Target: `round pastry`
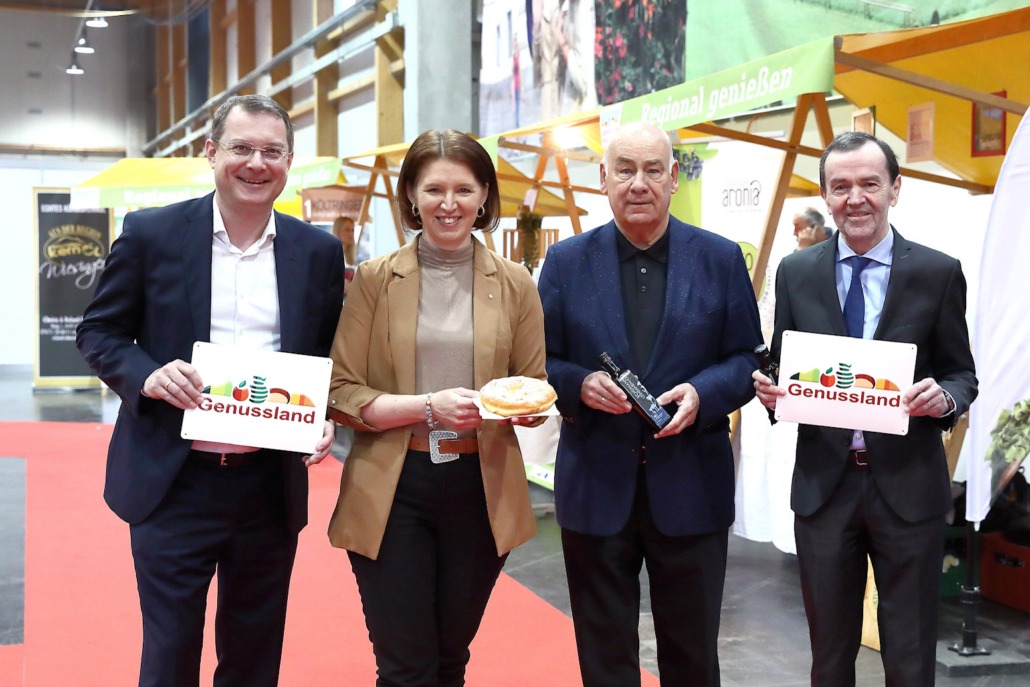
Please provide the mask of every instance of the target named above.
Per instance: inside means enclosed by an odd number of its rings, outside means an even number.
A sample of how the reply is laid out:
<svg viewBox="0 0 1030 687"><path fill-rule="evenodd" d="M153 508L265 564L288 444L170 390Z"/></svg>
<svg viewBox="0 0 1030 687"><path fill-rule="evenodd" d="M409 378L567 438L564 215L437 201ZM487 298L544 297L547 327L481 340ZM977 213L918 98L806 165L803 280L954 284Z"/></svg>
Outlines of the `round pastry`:
<svg viewBox="0 0 1030 687"><path fill-rule="evenodd" d="M524 376L515 376L492 380L480 390L480 402L485 410L495 414L508 417L541 413L551 407L557 398L555 390L546 381Z"/></svg>

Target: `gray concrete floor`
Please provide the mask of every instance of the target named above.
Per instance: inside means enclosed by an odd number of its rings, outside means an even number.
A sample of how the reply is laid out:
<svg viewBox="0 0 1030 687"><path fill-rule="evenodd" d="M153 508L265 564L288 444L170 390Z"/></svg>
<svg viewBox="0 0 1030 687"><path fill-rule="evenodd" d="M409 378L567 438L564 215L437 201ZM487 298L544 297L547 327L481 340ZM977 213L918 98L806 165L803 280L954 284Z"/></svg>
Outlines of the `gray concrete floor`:
<svg viewBox="0 0 1030 687"><path fill-rule="evenodd" d="M808 684L809 655L807 626L801 601L796 557L776 550L771 544L753 542L731 535L720 639L720 657L724 687L800 687ZM941 687L1028 687L1030 672L1010 673L1030 670L1030 615L987 601L982 602L978 616L980 645L994 650L992 659L962 658L944 648L961 640L963 610L955 598L941 601L939 666L937 684ZM24 462L17 457L0 457L0 644L15 644L23 642L24 542ZM108 391L33 393L31 368L23 366L0 366L0 421L114 422L119 399ZM511 554L504 571L565 614L570 612L558 526L554 521L552 493L530 484L538 525L538 536ZM646 573L642 573L642 604L640 620L641 665L657 675L656 651L648 597ZM883 674L878 652L862 647L856 665L857 687L883 686ZM332 453L343 460L350 445L342 432ZM1001 659L1002 667L984 667ZM961 675L957 673L985 672L989 674Z"/></svg>

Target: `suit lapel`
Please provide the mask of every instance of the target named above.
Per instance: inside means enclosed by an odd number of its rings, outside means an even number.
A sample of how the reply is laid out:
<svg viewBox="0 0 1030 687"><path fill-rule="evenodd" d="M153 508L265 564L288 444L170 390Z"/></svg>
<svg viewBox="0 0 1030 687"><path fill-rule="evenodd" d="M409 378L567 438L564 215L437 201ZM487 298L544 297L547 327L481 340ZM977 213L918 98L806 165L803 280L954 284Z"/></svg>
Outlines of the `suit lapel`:
<svg viewBox="0 0 1030 687"><path fill-rule="evenodd" d="M894 231L894 242L891 269L883 306L876 331L873 338L878 340L894 318L903 299L903 295L906 291L908 282L912 273L911 245L892 227L890 231Z"/></svg>
<svg viewBox="0 0 1030 687"><path fill-rule="evenodd" d="M626 322L620 282L620 269L615 234L618 230L613 221L597 230L587 254L587 268L590 278L590 283L599 302L599 308L608 336L607 342L598 341L598 355L603 350L607 351L620 366L628 367L632 356L626 329Z"/></svg>
<svg viewBox="0 0 1030 687"><path fill-rule="evenodd" d="M814 276L813 283L821 285L829 285L824 288L820 286L816 291L818 304L824 311L825 322L830 324L832 334L840 336L847 336L847 331L837 290L836 270L837 256L837 245L836 240L842 240L838 232L833 240L823 241L813 249L817 253L812 267L817 272Z"/></svg>
<svg viewBox="0 0 1030 687"><path fill-rule="evenodd" d="M474 375L476 389L481 388L490 381L494 371L494 362L502 301L495 260L486 247L474 240L473 268L474 272L473 297L473 329Z"/></svg>
<svg viewBox="0 0 1030 687"><path fill-rule="evenodd" d="M213 193L192 203L185 211L186 222L182 232L180 257L182 261L191 319L193 326L193 341L202 341L206 342L210 340L213 221Z"/></svg>
<svg viewBox="0 0 1030 687"><path fill-rule="evenodd" d="M274 213L276 236L273 242L279 310L280 328L280 350L284 352L296 352L299 323L298 319L301 315L301 308L296 306L283 308L282 304L299 304L303 302L303 281L300 277L297 262L296 231L283 220L278 213Z"/></svg>
<svg viewBox="0 0 1030 687"><path fill-rule="evenodd" d="M409 243L401 249L394 264L394 276L389 285L387 291L389 314L389 344L397 380L398 392L404 394L414 394L416 381L415 368L416 327L418 311L420 284L417 255L417 240Z"/></svg>

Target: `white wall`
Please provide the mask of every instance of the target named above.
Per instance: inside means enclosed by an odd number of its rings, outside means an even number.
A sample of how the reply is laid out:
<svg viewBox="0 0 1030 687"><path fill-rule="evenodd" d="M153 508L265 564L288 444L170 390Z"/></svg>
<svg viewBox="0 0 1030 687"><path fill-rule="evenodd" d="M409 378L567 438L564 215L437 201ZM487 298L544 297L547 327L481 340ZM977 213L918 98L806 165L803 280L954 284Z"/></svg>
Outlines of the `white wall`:
<svg viewBox="0 0 1030 687"><path fill-rule="evenodd" d="M70 65L73 45L81 19L53 13L0 10L0 81L3 85L3 96L0 100L0 145L28 146L33 145L75 148L123 148L127 146L126 122L129 117L130 89L129 30L139 26L135 20L112 19L108 28L89 30L88 39L97 51L93 54L76 56L85 73L77 76L67 75L64 70Z"/></svg>

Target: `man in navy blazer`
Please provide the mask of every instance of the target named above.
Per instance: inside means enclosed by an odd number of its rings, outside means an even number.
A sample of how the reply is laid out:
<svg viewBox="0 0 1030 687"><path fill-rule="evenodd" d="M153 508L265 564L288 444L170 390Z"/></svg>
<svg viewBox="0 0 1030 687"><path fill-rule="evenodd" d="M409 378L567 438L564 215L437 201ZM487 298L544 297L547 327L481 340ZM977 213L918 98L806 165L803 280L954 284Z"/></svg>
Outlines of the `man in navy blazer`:
<svg viewBox="0 0 1030 687"><path fill-rule="evenodd" d="M640 685L638 626L640 601L639 571L647 563L662 685L719 685L717 642L730 525L734 518L734 469L727 416L754 396L749 377L756 366L753 351L761 339L758 309L741 251L734 242L676 220L669 213L671 197L678 186L678 170L667 134L649 124L628 124L615 131L600 168L602 192L608 195L615 221L550 247L538 281L544 310L548 377L558 394L557 405L564 418L557 456L555 493L584 687ZM606 351L620 367L633 370L659 403L673 411L671 423L656 433L632 410L625 394L599 366L598 356Z"/></svg>
<svg viewBox="0 0 1030 687"><path fill-rule="evenodd" d="M820 687L853 687L863 619L863 600L870 558L877 586L881 652L887 686L931 687L935 681L939 592L946 514L953 504L942 436L970 406L978 391L965 318L965 282L959 260L905 239L888 222L889 209L897 203L901 186L898 160L888 144L863 132L848 132L837 136L824 152L820 164L820 191L839 230L835 237L784 258L777 272L773 357L778 360L783 331L791 330L916 344L915 383L901 394L901 402L910 418L906 436L799 424L791 497L804 603L809 623L812 652L811 683ZM759 400L772 411L786 391L756 371L754 381Z"/></svg>
<svg viewBox="0 0 1030 687"><path fill-rule="evenodd" d="M310 355L328 356L342 305L344 266L339 240L271 209L284 186L292 159L293 127L285 110L265 96L236 96L226 101L215 114L205 152L215 173L216 192L200 199L128 214L77 333L77 347L101 379L123 399L109 447L104 497L114 512L128 522L143 619L143 645L139 685L168 687L198 684L207 591L214 574L218 574L218 603L215 625L218 659L214 684L220 687L275 686L278 681L289 582L300 529L307 523L307 466L321 461L332 446L333 426L328 422L312 455L185 440L180 435L184 408L197 408L205 382L189 362L194 342L203 341Z"/></svg>

